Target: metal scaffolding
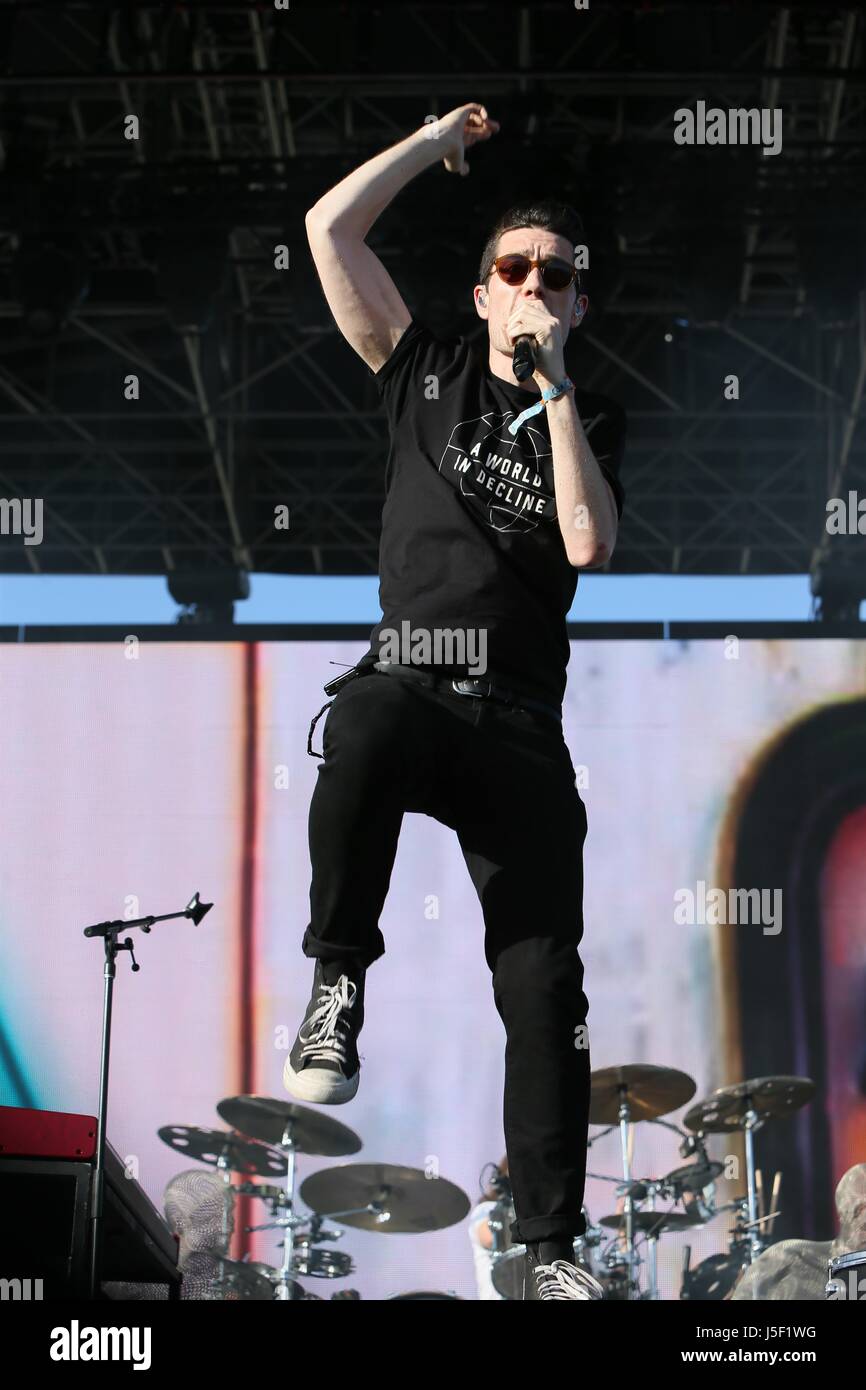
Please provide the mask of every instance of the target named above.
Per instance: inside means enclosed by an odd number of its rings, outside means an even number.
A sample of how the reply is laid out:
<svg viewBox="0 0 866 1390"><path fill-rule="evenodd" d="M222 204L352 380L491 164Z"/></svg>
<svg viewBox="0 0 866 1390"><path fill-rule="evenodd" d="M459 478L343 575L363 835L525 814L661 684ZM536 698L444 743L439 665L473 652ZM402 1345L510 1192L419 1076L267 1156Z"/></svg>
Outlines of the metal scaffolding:
<svg viewBox="0 0 866 1390"><path fill-rule="evenodd" d="M593 2L585 12L557 5L417 4L130 4L31 0L0 6L0 496L42 496L49 524L38 548L0 537L0 568L8 572L153 573L224 566L292 573L375 573L387 437L371 375L336 333L304 239L304 211L345 172L463 100L482 99L503 127L495 142L474 152L467 180L431 168L398 196L369 236L411 308L434 329L483 334L470 300L482 244L498 212L527 194L554 194L576 204L588 229L590 314L567 350L574 381L618 399L628 411L627 507L611 567L615 572L761 574L866 566L866 536L827 536L827 500L866 487L866 450L861 414L866 367L864 14L859 6ZM781 108L785 138L777 156L752 147L682 147L673 141L674 113L701 100L718 107ZM274 529L277 506L289 507L289 529ZM739 398L725 398L728 377L739 378Z"/></svg>

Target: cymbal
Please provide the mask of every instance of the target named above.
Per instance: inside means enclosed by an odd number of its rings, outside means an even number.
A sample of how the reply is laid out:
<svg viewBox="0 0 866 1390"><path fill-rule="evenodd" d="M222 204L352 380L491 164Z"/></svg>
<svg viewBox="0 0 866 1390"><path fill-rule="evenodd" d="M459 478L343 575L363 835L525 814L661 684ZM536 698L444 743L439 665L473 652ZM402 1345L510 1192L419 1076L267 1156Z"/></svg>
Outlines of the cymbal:
<svg viewBox="0 0 866 1390"><path fill-rule="evenodd" d="M281 1145L287 1124L291 1123L291 1135L296 1151L322 1156L334 1157L357 1153L363 1147L361 1138L350 1128L327 1115L307 1107L279 1099L256 1095L241 1095L223 1099L216 1106L217 1112L234 1130L268 1144Z"/></svg>
<svg viewBox="0 0 866 1390"><path fill-rule="evenodd" d="M196 1126L168 1125L160 1128L157 1133L166 1144L189 1157L215 1166L224 1155L228 1169L242 1173L277 1177L285 1175L288 1161L280 1151L231 1132Z"/></svg>
<svg viewBox="0 0 866 1390"><path fill-rule="evenodd" d="M619 1105L624 1098L630 1103L632 1121L652 1119L672 1111L687 1103L696 1092L696 1083L689 1074L667 1067L639 1063L596 1070L591 1075L591 1100L589 1120L591 1124L605 1125L619 1123Z"/></svg>
<svg viewBox="0 0 866 1390"><path fill-rule="evenodd" d="M671 1171L664 1177L663 1182L666 1186L676 1187L685 1191L700 1192L722 1174L724 1166L720 1161L709 1161L686 1164Z"/></svg>
<svg viewBox="0 0 866 1390"><path fill-rule="evenodd" d="M782 1075L752 1079L719 1089L691 1108L683 1118L685 1127L696 1132L728 1132L745 1128L745 1114L751 1108L762 1118L778 1118L794 1112L812 1099L816 1090L816 1084L810 1078Z"/></svg>
<svg viewBox="0 0 866 1390"><path fill-rule="evenodd" d="M664 1231L684 1230L704 1224L700 1219L687 1214L664 1211L634 1211L632 1217L634 1230L643 1232L648 1235L659 1234ZM611 1229L625 1228L626 1218L624 1213L607 1215L601 1219L599 1225Z"/></svg>
<svg viewBox="0 0 866 1390"><path fill-rule="evenodd" d="M442 1178L429 1178L423 1170L388 1164L347 1164L324 1169L305 1179L300 1188L300 1196L313 1211L333 1216L340 1224L382 1233L416 1233L446 1228L462 1220L470 1212L470 1199L460 1187ZM372 1203L380 1204L389 1219L383 1221L377 1212L356 1211Z"/></svg>

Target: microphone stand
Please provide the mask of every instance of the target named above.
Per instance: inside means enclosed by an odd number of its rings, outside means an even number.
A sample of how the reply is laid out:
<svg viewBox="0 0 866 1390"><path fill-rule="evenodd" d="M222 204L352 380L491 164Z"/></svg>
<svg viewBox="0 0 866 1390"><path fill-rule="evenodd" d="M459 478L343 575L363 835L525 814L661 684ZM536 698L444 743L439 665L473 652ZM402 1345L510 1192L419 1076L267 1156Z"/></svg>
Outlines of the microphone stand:
<svg viewBox="0 0 866 1390"><path fill-rule="evenodd" d="M197 891L183 911L128 920L107 921L86 927L82 934L88 938L102 938L104 942L104 983L96 1161L91 1183L89 1258L89 1299L96 1299L102 1255L105 1171L105 1153L111 1018L117 953L126 950L130 951L133 973L141 968L135 960L132 941L129 937L121 944L116 938L121 931L138 928L147 935L156 922L187 917L197 926L214 904L201 902Z"/></svg>

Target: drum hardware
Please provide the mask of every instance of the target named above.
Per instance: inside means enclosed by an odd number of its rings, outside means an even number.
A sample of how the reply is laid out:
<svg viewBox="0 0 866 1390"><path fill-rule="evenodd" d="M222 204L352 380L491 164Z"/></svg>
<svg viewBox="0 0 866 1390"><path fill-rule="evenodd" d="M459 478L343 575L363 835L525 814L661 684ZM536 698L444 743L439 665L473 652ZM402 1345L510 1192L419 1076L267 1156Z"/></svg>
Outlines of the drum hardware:
<svg viewBox="0 0 866 1390"><path fill-rule="evenodd" d="M516 1218L510 1181L507 1175L494 1163L486 1166L481 1175L482 1190L488 1190L495 1194L496 1200L489 1212L486 1219L491 1233L492 1243L491 1251L494 1256L500 1255L513 1246L510 1228ZM485 1175L491 1169L489 1179L485 1180Z"/></svg>
<svg viewBox="0 0 866 1390"><path fill-rule="evenodd" d="M706 1225L716 1216L717 1210L713 1199L714 1185L710 1185L709 1189L696 1191L689 1189L683 1189L679 1199L683 1207L683 1213L694 1226Z"/></svg>
<svg viewBox="0 0 866 1390"><path fill-rule="evenodd" d="M630 1152L631 1129L635 1121L655 1119L687 1103L695 1094L696 1084L691 1076L675 1069L639 1063L593 1071L591 1078L590 1124L619 1125L623 1175L625 1242L625 1257L628 1263L630 1296L639 1299L638 1262L635 1245L635 1198L633 1194ZM656 1248L651 1246L651 1266L655 1265Z"/></svg>
<svg viewBox="0 0 866 1390"><path fill-rule="evenodd" d="M255 1173L270 1176L286 1174L284 1204L290 1215L275 1224L286 1224L290 1236L285 1243L281 1280L273 1286L275 1299L289 1301L293 1298L293 1281L290 1276L292 1242L290 1233L299 1219L292 1216L292 1202L294 1183L294 1150L290 1142L276 1148L236 1133L211 1130L195 1126L166 1126L157 1131L167 1144L216 1167L223 1174L225 1182L230 1183L230 1172ZM284 1134L289 1135L290 1121Z"/></svg>
<svg viewBox="0 0 866 1390"><path fill-rule="evenodd" d="M815 1093L815 1083L808 1078L792 1076L774 1076L752 1079L717 1090L690 1110L683 1121L687 1128L700 1133L728 1133L740 1130L744 1132L746 1161L748 1220L745 1227L748 1232L749 1261L754 1261L767 1244L758 1228L765 1219L773 1220L759 1213L758 1189L755 1164L754 1135L767 1119L785 1116L793 1113L811 1100ZM774 1198L778 1196L778 1186L774 1183Z"/></svg>
<svg viewBox="0 0 866 1390"><path fill-rule="evenodd" d="M284 1233L282 1244L283 1256L277 1278L272 1281L275 1301L291 1301L296 1283L292 1276L299 1271L299 1262L309 1269L337 1269L340 1262L319 1261L310 1249L312 1241L308 1239L300 1255L296 1254L296 1229L308 1223L308 1217L295 1215L296 1155L300 1153L335 1156L358 1152L363 1142L351 1129L326 1115L295 1103L256 1095L242 1095L223 1099L216 1107L221 1117L248 1135L261 1146L271 1145L284 1156L286 1181L280 1202L272 1207L272 1221L246 1230L281 1229ZM340 1277L338 1272L324 1277Z"/></svg>
<svg viewBox="0 0 866 1390"><path fill-rule="evenodd" d="M620 1252L610 1251L604 1257L596 1271L596 1277L602 1285L605 1291L604 1296L606 1301L629 1301L631 1284L628 1260Z"/></svg>
<svg viewBox="0 0 866 1390"><path fill-rule="evenodd" d="M721 1162L709 1160L703 1140L699 1140L690 1148L696 1157L694 1162L683 1165L667 1174L664 1180L666 1195L682 1205L684 1213L697 1225L709 1223L718 1213L715 1197L715 1179L724 1173L724 1166Z"/></svg>
<svg viewBox="0 0 866 1390"><path fill-rule="evenodd" d="M825 1297L829 1300L861 1301L866 1299L866 1251L861 1250L841 1254L828 1260L828 1279L825 1288Z"/></svg>
<svg viewBox="0 0 866 1390"><path fill-rule="evenodd" d="M695 1160L671 1170L665 1177L665 1184L678 1201L684 1191L699 1193L714 1185L715 1179L724 1173L724 1165L720 1162L710 1160L702 1133L690 1133L667 1121L659 1119L654 1122L676 1133L680 1139L679 1152L681 1157Z"/></svg>
<svg viewBox="0 0 866 1390"><path fill-rule="evenodd" d="M216 1106L221 1116L234 1126L245 1126L226 1131L197 1126L166 1125L157 1132L167 1145L216 1168L227 1189L220 1233L216 1237L216 1248L197 1253L204 1259L218 1261L217 1274L206 1282L214 1297L262 1297L263 1279L267 1283L268 1297L280 1301L298 1301L309 1297L293 1275L302 1274L320 1278L339 1278L351 1273L354 1267L350 1255L314 1249L317 1243L340 1238L342 1231L324 1229L320 1215L295 1213L296 1155L300 1152L332 1156L358 1152L362 1140L348 1127L307 1107L259 1096L227 1097ZM235 1199L242 1194L268 1203L271 1221L244 1228L248 1231L278 1229L284 1232L281 1264L278 1269L259 1261L231 1261L227 1259ZM252 1176L285 1177L285 1186L249 1181ZM233 1187L230 1176L236 1171L247 1179Z"/></svg>
<svg viewBox="0 0 866 1390"><path fill-rule="evenodd" d="M604 1233L600 1225L592 1223L588 1209L584 1203L582 1213L586 1228L583 1235L576 1238L575 1244L589 1253L597 1249L604 1242Z"/></svg>
<svg viewBox="0 0 866 1390"><path fill-rule="evenodd" d="M296 1240L292 1272L303 1277L334 1279L346 1277L355 1272L355 1265L350 1254L340 1251L316 1249L312 1237Z"/></svg>
<svg viewBox="0 0 866 1390"><path fill-rule="evenodd" d="M744 1196L716 1208L716 1215L729 1211L735 1212L734 1222L728 1234L728 1251L707 1257L691 1270L686 1260L683 1268L680 1295L682 1300L725 1301L730 1299L743 1274L751 1262L748 1214L748 1198Z"/></svg>
<svg viewBox="0 0 866 1390"><path fill-rule="evenodd" d="M758 1200L759 1214L753 1223L750 1219L748 1194L715 1208L715 1215L730 1211L736 1214L728 1237L729 1245L727 1253L710 1256L692 1270L684 1265L680 1299L728 1300L732 1297L742 1277L756 1257L754 1253L754 1237L756 1233L761 1237L762 1247L768 1244L774 1223L780 1214L778 1203L782 1174L777 1171L773 1183L770 1212L764 1213L764 1189L760 1169L755 1172L755 1190Z"/></svg>
<svg viewBox="0 0 866 1390"><path fill-rule="evenodd" d="M235 1184L233 1189L236 1196L251 1196L261 1200L265 1200L278 1206L285 1204L285 1193L283 1189L270 1184L259 1184L250 1182Z"/></svg>
<svg viewBox="0 0 866 1390"><path fill-rule="evenodd" d="M693 1269L688 1269L688 1262L684 1264L680 1294L680 1299L698 1301L728 1301L749 1263L745 1250L732 1249L727 1253L714 1254L704 1259Z"/></svg>
<svg viewBox="0 0 866 1390"><path fill-rule="evenodd" d="M265 1262L244 1259L243 1263L245 1267L255 1271L269 1282L269 1296L272 1301L277 1297L275 1290L282 1285L281 1268L272 1266ZM289 1280L289 1299L283 1301L304 1301L306 1293L301 1284L294 1280Z"/></svg>
<svg viewBox="0 0 866 1390"><path fill-rule="evenodd" d="M593 1074L593 1100L590 1121L611 1121L617 1087L625 1098L618 1111L624 1174L615 1191L624 1199L623 1212L602 1218L602 1226L621 1230L621 1255L629 1270L629 1298L657 1299L657 1240L662 1233L702 1226L726 1210L736 1213L727 1254L713 1257L689 1271L690 1249L686 1255L681 1297L729 1297L746 1266L765 1245L777 1216L781 1174L774 1176L770 1212L765 1211L765 1194L760 1171L754 1167L753 1133L769 1118L790 1114L810 1099L815 1089L809 1078L767 1077L721 1089L694 1106L684 1119L687 1131L651 1112L669 1101L685 1097L690 1079L683 1073L668 1073L668 1069L623 1067ZM693 1160L670 1171L661 1179L635 1179L630 1170L628 1141L637 1110L646 1121L662 1125L680 1136L680 1156ZM746 1196L719 1207L715 1200L715 1181L724 1173L724 1165L708 1157L704 1132L729 1132L743 1128L746 1138L748 1189ZM649 1281L647 1291L639 1291L637 1238L644 1235L648 1244ZM683 1210L655 1211L658 1197L674 1203ZM590 1146L615 1128L613 1124L593 1138ZM588 1172L586 1176L607 1181L615 1181L606 1175ZM647 1210L638 1204L649 1201Z"/></svg>
<svg viewBox="0 0 866 1390"><path fill-rule="evenodd" d="M659 1196L665 1197L669 1194L664 1180L658 1181L646 1180L640 1183L630 1185L632 1200L638 1200L635 1189L639 1190L649 1202L649 1208L632 1210L633 1227L647 1238L649 1281L648 1288L639 1295L641 1299L655 1301L659 1298L658 1281L658 1242L660 1235L667 1231L678 1231L700 1224L704 1224L707 1218L696 1212L677 1213L668 1210L660 1211L656 1209L656 1201ZM621 1226L625 1217L624 1213L601 1218L601 1226L615 1229Z"/></svg>
<svg viewBox="0 0 866 1390"><path fill-rule="evenodd" d="M487 1217L487 1222L491 1232L492 1240L492 1254L497 1255L502 1254L513 1245L510 1232L510 1227L515 1218L513 1203L499 1200L491 1209Z"/></svg>
<svg viewBox="0 0 866 1390"><path fill-rule="evenodd" d="M275 1229L286 1230L291 1224L296 1233L300 1227L309 1226L309 1231L294 1236L290 1274L294 1276L332 1279L346 1277L355 1271L355 1265L349 1253L316 1249L317 1244L342 1238L343 1233L340 1229L330 1230L322 1229L322 1218L316 1215L310 1216L302 1215L279 1217L274 1212L276 1220L245 1228L249 1233Z"/></svg>
<svg viewBox="0 0 866 1390"><path fill-rule="evenodd" d="M574 1262L603 1283L606 1299L658 1300L658 1238L666 1232L691 1230L724 1212L734 1212L727 1251L690 1269L691 1248L686 1246L680 1298L729 1298L742 1274L769 1240L778 1212L781 1173L775 1175L769 1205L761 1171L755 1167L754 1134L768 1119L792 1113L811 1099L816 1087L807 1077L765 1077L720 1089L693 1106L683 1120L687 1133L660 1116L693 1098L696 1083L687 1074L669 1068L635 1064L593 1072L589 1123L606 1126L587 1146L619 1130L622 1176L586 1172L588 1177L612 1183L624 1209L592 1224L584 1205L585 1232L574 1240ZM216 1107L231 1130L166 1125L158 1133L169 1146L214 1167L229 1192L221 1235L206 1233L222 1248L197 1252L197 1258L210 1262L203 1274L211 1298L272 1298L282 1301L323 1301L300 1286L298 1276L325 1279L343 1278L355 1270L350 1254L320 1247L341 1238L344 1232L325 1223L338 1220L347 1226L385 1233L417 1233L445 1228L467 1216L471 1203L461 1188L443 1178L432 1181L426 1171L397 1165L349 1163L312 1173L297 1190L310 1211L295 1211L297 1154L340 1156L359 1152L362 1140L350 1129L307 1107L259 1096L228 1097ZM501 1174L487 1222L492 1236L493 1285L505 1298L524 1298L525 1246L512 1244L511 1229L515 1215L508 1178ZM269 1205L269 1221L245 1229L283 1231L281 1265L228 1259L231 1205L237 1196L253 1196ZM634 1176L632 1150L637 1121L660 1124L678 1135L680 1156L689 1160L658 1178ZM715 1182L725 1167L708 1157L705 1134L744 1131L748 1192L721 1207L715 1204ZM419 1290L390 1296L394 1300L459 1300L455 1293ZM847 1265L828 1270L827 1298L841 1297ZM641 1286L638 1241L647 1240L647 1287ZM849 1268L866 1272L866 1253L852 1253ZM330 1297L346 1302L361 1298L357 1290L343 1290ZM244 1179L232 1186L233 1172ZM608 1241L605 1229L619 1233Z"/></svg>
<svg viewBox="0 0 866 1390"><path fill-rule="evenodd" d="M677 1195L677 1200L685 1192L699 1193L714 1185L716 1178L722 1175L725 1166L720 1162L716 1161L699 1162L684 1165L668 1173L663 1180L664 1186Z"/></svg>
<svg viewBox="0 0 866 1390"><path fill-rule="evenodd" d="M226 1197L221 1216L221 1228L213 1254L227 1256L233 1225L235 1190L231 1181L231 1172L252 1173L270 1176L284 1171L284 1161L278 1151L234 1133L200 1126L167 1125L157 1131L159 1136L168 1146L215 1168L226 1187Z"/></svg>

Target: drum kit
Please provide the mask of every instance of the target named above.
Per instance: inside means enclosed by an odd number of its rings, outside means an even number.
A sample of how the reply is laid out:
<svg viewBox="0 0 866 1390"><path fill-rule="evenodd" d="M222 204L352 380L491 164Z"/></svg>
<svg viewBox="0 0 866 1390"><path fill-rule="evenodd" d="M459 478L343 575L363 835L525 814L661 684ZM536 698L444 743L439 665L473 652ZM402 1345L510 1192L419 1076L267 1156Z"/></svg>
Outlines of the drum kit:
<svg viewBox="0 0 866 1390"><path fill-rule="evenodd" d="M160 1128L159 1137L175 1150L214 1168L223 1186L217 1219L211 1190L195 1192L191 1203L178 1200L195 1185L173 1181L171 1208L184 1214L173 1222L181 1238L181 1267L199 1299L213 1300L309 1301L322 1299L304 1288L299 1279L330 1280L348 1278L356 1269L349 1254L331 1248L346 1226L381 1233L419 1233L442 1229L462 1221L471 1209L469 1198L458 1185L420 1169L390 1164L344 1164L314 1172L297 1186L298 1156L341 1157L359 1153L363 1142L352 1129L317 1110L279 1099L243 1094L220 1101L216 1110L230 1128L223 1130L177 1125ZM250 1232L277 1230L282 1254L278 1264L228 1258L236 1206L240 1196L263 1202L268 1220L244 1228ZM395 1300L453 1300L454 1293L414 1291L392 1295ZM184 1250L184 1234L206 1229L204 1244ZM361 1298L357 1290L345 1289L331 1295L337 1302ZM196 1208L207 1211L206 1221L197 1220ZM308 1210L298 1210L297 1196Z"/></svg>
<svg viewBox="0 0 866 1390"><path fill-rule="evenodd" d="M590 1125L604 1127L590 1138L590 1147L618 1128L623 1172L617 1177L590 1171L586 1176L613 1184L622 1209L593 1223L584 1207L586 1231L574 1241L575 1261L603 1285L606 1299L622 1301L658 1299L658 1242L663 1235L701 1228L724 1212L733 1213L726 1254L710 1256L690 1271L687 1252L679 1298L690 1300L728 1300L744 1272L765 1247L778 1214L780 1175L774 1180L770 1210L766 1212L760 1171L755 1166L754 1135L766 1121L790 1115L813 1098L816 1085L807 1078L784 1076L757 1078L717 1090L687 1110L682 1128L661 1118L691 1101L697 1089L692 1077L675 1069L642 1063L593 1071L591 1081ZM510 1244L509 1228L515 1214L506 1182L505 1189L488 1217L493 1243L492 1284L505 1299L524 1299L525 1246ZM634 1126L638 1123L660 1124L680 1136L680 1157L691 1160L659 1178L635 1178L632 1168ZM725 1165L708 1157L706 1135L736 1132L744 1134L747 1194L721 1206L715 1202L715 1180L723 1174Z"/></svg>
<svg viewBox="0 0 866 1390"><path fill-rule="evenodd" d="M180 1238L184 1286L196 1287L195 1297L216 1300L320 1301L298 1281L346 1279L356 1271L351 1256L333 1247L347 1227L382 1233L419 1233L443 1229L465 1220L472 1203L458 1185L420 1169L384 1163L346 1163L313 1172L298 1185L297 1166L299 1156L344 1157L359 1153L363 1142L352 1129L317 1110L279 1099L243 1094L223 1099L216 1108L228 1129L170 1125L157 1131L166 1145L212 1168L219 1198L195 1169L170 1183L166 1204ZM686 1111L682 1128L662 1118L692 1100L697 1088L692 1076L675 1069L640 1063L593 1071L589 1123L603 1128L589 1139L590 1148L612 1131L619 1131L622 1173L616 1177L591 1171L586 1176L613 1184L621 1208L593 1223L584 1207L586 1231L574 1241L575 1262L599 1279L609 1300L658 1300L658 1242L665 1235L699 1229L724 1212L733 1213L726 1254L710 1256L692 1270L684 1266L680 1298L695 1300L729 1299L743 1273L765 1247L778 1213L779 1174L774 1182L770 1210L766 1212L760 1172L755 1168L754 1135L765 1122L791 1114L812 1099L816 1086L806 1078L786 1076L761 1077L716 1090ZM494 1288L505 1300L526 1298L524 1246L512 1244L509 1230L515 1214L507 1179L501 1179L488 1221L492 1238L491 1275ZM659 1178L635 1177L631 1163L635 1124L660 1124L679 1136L682 1164ZM277 1264L228 1257L237 1203L241 1196L264 1204L267 1220L244 1227L248 1232L277 1231L281 1254ZM747 1194L724 1205L715 1204L715 1181L725 1169L707 1156L706 1135L742 1133L745 1144ZM453 1292L413 1291L391 1295L396 1300L455 1300ZM360 1299L357 1290L343 1288L332 1300Z"/></svg>

